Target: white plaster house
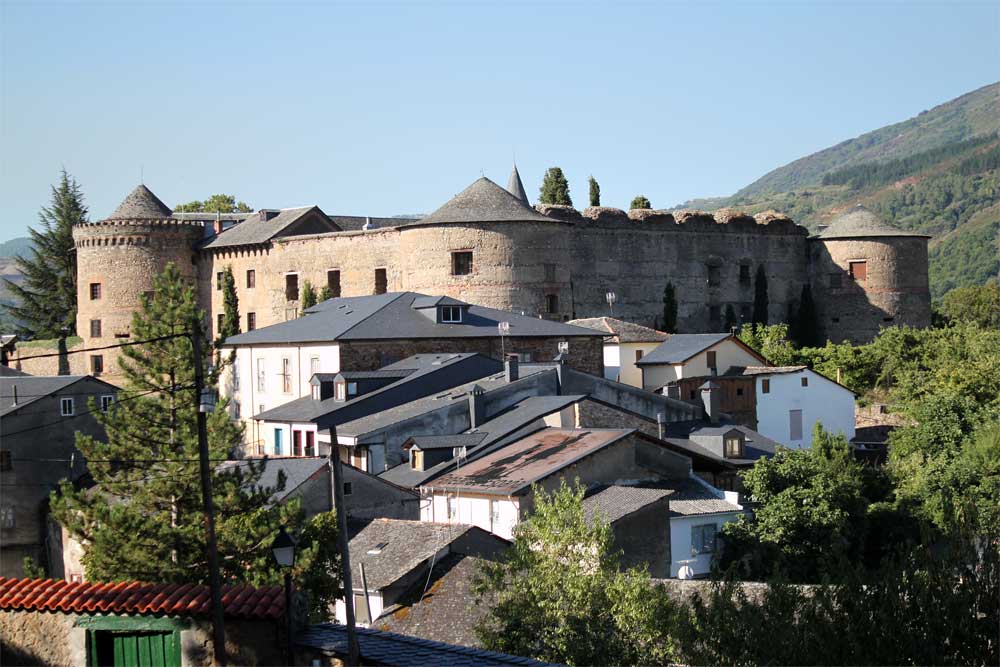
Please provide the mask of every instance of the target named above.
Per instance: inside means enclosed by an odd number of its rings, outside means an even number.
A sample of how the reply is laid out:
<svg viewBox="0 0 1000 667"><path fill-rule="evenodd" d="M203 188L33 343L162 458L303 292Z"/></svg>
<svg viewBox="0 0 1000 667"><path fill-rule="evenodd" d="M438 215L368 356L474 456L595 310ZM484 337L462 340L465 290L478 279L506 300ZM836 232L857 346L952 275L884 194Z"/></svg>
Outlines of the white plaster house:
<svg viewBox="0 0 1000 667"><path fill-rule="evenodd" d="M767 365L768 361L732 334L675 334L635 363L642 373L642 388L652 391L656 391L668 384L686 378L721 374L725 370L735 366L740 367Z"/></svg>
<svg viewBox="0 0 1000 667"><path fill-rule="evenodd" d="M769 438L792 448L811 448L814 425L819 421L826 430L835 434L843 433L849 441L855 436L855 393L846 387L804 366L786 367L747 367L742 374L754 376L756 397L757 431Z"/></svg>
<svg viewBox="0 0 1000 667"><path fill-rule="evenodd" d="M634 323L620 320L610 317L596 317L568 321L569 324L593 329L606 334L603 347L604 365L604 378L637 387L642 387L642 372L636 364L669 338L669 334Z"/></svg>

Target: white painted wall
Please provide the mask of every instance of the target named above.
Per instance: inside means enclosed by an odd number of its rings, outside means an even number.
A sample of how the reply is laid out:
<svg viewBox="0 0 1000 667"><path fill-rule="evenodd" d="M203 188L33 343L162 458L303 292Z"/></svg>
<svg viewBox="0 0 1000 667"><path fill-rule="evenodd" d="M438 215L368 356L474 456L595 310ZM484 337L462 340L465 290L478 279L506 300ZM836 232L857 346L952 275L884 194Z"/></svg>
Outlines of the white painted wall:
<svg viewBox="0 0 1000 667"><path fill-rule="evenodd" d="M302 439L303 457L305 453L306 439L305 432L309 431L313 433L315 438L314 455L318 455L320 451L320 445L316 425L309 423L293 423L295 424L272 422L255 422L255 428L259 433L264 446L263 453L269 456L293 456L293 449L292 430L298 430L303 431ZM280 453L275 450L275 430L281 431L282 449ZM330 441L327 436L326 441Z"/></svg>
<svg viewBox="0 0 1000 667"><path fill-rule="evenodd" d="M714 524L717 531L721 531L723 525L738 518L743 512L733 512L731 513L694 516L673 516L670 520L671 548L671 577L677 577L678 572L685 564L691 567L696 575L706 575L710 573L712 560L716 554L692 554L692 527L707 524Z"/></svg>
<svg viewBox="0 0 1000 667"><path fill-rule="evenodd" d="M311 393L312 357L318 358L319 372L335 373L340 371L340 356L339 345L334 342L298 345L246 346L236 348L235 371L233 367L225 368L220 379L220 395L240 403L240 415L245 427L244 442L249 443L271 440L273 446L273 428L257 424L251 418L262 410L268 410ZM290 365L291 386L289 392L283 391L282 358L288 358ZM259 388L257 372L259 359L263 362L264 379L263 391ZM239 383L237 388L234 382L234 372L238 375Z"/></svg>
<svg viewBox="0 0 1000 667"><path fill-rule="evenodd" d="M620 358L619 345L616 343L605 343L603 347L604 369L604 377L611 380L618 381L620 366Z"/></svg>
<svg viewBox="0 0 1000 667"><path fill-rule="evenodd" d="M642 372L636 364L636 351L642 351L643 355L649 354L661 344L656 342L647 342L645 343L624 343L620 345L620 368L618 378L611 378L621 383L640 388L642 388Z"/></svg>
<svg viewBox="0 0 1000 667"><path fill-rule="evenodd" d="M519 519L519 500L515 497L464 496L460 494L447 494L443 492L436 492L423 495L421 506L421 520L440 523L451 523L472 524L506 539L512 539L514 527ZM457 514L449 516L449 501L457 510Z"/></svg>
<svg viewBox="0 0 1000 667"><path fill-rule="evenodd" d="M719 374L724 373L730 366L764 366L764 362L732 339L728 338L701 352L682 364L671 365L643 366L643 388L650 390L655 390L673 381L687 377L696 377L710 375L710 371L707 361L707 352L712 351L716 352L716 367Z"/></svg>
<svg viewBox="0 0 1000 667"><path fill-rule="evenodd" d="M843 433L849 440L855 436L855 397L850 390L808 369L797 372L756 377L758 432L791 448L807 448L812 446L812 429L818 420L826 430L835 433ZM802 410L802 440L790 440L790 418L788 413L792 410ZM762 387L764 379L770 379L770 392L765 394ZM808 378L808 386L801 387L802 377Z"/></svg>
<svg viewBox="0 0 1000 667"><path fill-rule="evenodd" d="M384 608L383 600L380 592L376 591L369 591L368 597L368 601L371 608L371 618L377 620L381 615ZM343 624L347 623L345 603L344 599L339 599L335 601L335 618L336 622ZM352 585L356 579L359 586L360 586L360 572L352 563L352 567L355 571L352 578ZM370 624L366 623L357 622L357 625L364 627L370 627ZM357 592L360 593L361 589L359 588Z"/></svg>

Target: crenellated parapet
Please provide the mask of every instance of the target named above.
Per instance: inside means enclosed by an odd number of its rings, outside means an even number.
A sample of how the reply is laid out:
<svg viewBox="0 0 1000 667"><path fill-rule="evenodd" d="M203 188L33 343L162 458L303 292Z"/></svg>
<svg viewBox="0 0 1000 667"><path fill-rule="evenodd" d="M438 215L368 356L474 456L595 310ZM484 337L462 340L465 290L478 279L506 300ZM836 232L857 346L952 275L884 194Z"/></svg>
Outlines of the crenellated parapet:
<svg viewBox="0 0 1000 667"><path fill-rule="evenodd" d="M583 225L595 225L602 226L625 225L653 230L674 231L762 234L788 234L798 236L808 236L808 231L785 215L771 210L754 215L737 209L723 209L713 212L685 209L674 210L656 209L632 209L628 211L611 207L588 207L580 211L570 206L539 204L534 207L536 211L552 219Z"/></svg>

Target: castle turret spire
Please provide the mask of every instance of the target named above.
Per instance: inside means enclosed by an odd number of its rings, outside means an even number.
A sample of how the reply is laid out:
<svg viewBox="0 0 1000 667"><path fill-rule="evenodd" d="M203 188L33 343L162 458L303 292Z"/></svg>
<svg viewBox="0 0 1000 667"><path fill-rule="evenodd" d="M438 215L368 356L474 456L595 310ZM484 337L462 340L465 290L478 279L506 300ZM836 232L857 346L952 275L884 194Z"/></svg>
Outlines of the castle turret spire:
<svg viewBox="0 0 1000 667"><path fill-rule="evenodd" d="M509 192L526 205L531 206L524 188L515 162L514 164L508 182L506 190Z"/></svg>
<svg viewBox="0 0 1000 667"><path fill-rule="evenodd" d="M118 207L107 219L111 220L124 219L162 219L169 218L173 212L151 191L145 185L140 184L126 197Z"/></svg>

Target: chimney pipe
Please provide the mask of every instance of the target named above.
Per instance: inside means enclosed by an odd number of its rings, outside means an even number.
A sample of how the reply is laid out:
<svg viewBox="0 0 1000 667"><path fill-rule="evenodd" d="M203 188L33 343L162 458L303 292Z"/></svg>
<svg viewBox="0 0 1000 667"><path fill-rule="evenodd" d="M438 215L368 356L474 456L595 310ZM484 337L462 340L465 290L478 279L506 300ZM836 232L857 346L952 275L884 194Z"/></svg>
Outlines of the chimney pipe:
<svg viewBox="0 0 1000 667"><path fill-rule="evenodd" d="M508 383L513 382L519 379L518 358L516 354L508 354L505 363L505 378Z"/></svg>
<svg viewBox="0 0 1000 667"><path fill-rule="evenodd" d="M680 391L680 387L678 383L674 382L666 386L666 392L667 397L680 400L681 398Z"/></svg>
<svg viewBox="0 0 1000 667"><path fill-rule="evenodd" d="M483 388L477 384L468 393L470 424L470 429L476 429L484 422L484 402L482 398L485 392Z"/></svg>
<svg viewBox="0 0 1000 667"><path fill-rule="evenodd" d="M706 416L709 422L713 424L718 424L721 411L720 401L721 399L719 386L712 381L708 381L701 386L701 396Z"/></svg>

